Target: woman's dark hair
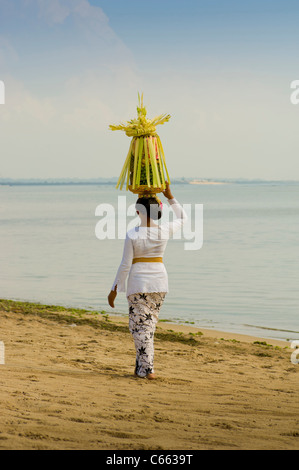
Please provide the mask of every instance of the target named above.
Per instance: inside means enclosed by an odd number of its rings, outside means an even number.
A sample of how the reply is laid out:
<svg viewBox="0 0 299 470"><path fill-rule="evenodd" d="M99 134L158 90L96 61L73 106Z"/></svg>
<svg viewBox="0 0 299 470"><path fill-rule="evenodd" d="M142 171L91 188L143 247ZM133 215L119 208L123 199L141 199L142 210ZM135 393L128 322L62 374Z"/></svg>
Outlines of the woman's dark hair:
<svg viewBox="0 0 299 470"><path fill-rule="evenodd" d="M147 213L147 217L152 219L153 220L158 220L161 218L162 214L162 209L158 201L153 197L142 197L137 200L136 205L136 210L143 214Z"/></svg>

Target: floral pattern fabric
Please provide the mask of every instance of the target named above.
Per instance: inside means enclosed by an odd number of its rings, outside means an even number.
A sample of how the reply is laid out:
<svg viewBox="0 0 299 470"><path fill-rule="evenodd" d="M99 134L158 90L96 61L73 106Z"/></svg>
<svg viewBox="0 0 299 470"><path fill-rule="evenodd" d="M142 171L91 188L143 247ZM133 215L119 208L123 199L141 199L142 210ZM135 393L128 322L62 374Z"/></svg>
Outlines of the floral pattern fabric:
<svg viewBox="0 0 299 470"><path fill-rule="evenodd" d="M128 296L129 310L129 328L134 340L136 351L136 362L135 373L140 377L145 377L149 374L154 373L154 335L160 310L164 301L166 293L164 292L157 292L153 293L138 293Z"/></svg>

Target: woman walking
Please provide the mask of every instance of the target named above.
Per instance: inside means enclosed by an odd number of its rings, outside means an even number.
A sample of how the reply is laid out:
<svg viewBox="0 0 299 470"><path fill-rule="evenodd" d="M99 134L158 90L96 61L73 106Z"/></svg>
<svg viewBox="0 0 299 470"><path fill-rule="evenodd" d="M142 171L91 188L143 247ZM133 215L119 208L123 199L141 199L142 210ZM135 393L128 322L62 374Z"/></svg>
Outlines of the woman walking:
<svg viewBox="0 0 299 470"><path fill-rule="evenodd" d="M154 369L154 335L159 313L168 290L168 276L163 261L163 256L168 240L173 233L181 227L187 218L185 211L172 194L168 182L163 193L177 218L172 222L159 225L154 222L162 217L162 205L156 197L142 197L137 200L136 211L140 218L140 225L128 231L126 237L122 260L108 298L109 305L113 308L115 299L118 292L126 292L129 306L129 328L134 340L136 351L136 358L135 375L142 378L146 377L151 380L155 378ZM125 287L127 276L128 278L127 288Z"/></svg>

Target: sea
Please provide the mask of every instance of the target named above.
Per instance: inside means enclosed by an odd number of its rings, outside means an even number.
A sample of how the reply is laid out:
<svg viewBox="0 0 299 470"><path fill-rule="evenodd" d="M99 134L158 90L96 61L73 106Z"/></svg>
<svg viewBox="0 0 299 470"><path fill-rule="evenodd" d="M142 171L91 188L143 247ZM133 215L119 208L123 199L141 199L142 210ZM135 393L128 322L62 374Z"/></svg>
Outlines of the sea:
<svg viewBox="0 0 299 470"><path fill-rule="evenodd" d="M169 240L164 259L169 278L169 292L160 313L160 319L172 323L192 325L196 327L290 341L299 340L299 182L251 181L237 181L221 184L206 184L172 183L172 191L177 200L190 208L190 229L194 234L194 242L202 236L202 243L186 244L183 232L181 237ZM114 184L12 184L0 186L0 298L87 309L116 315L129 313L125 293L119 293L113 310L106 302L122 256L124 242L120 219L128 224L134 224L134 204L137 197L130 192L116 190ZM201 207L202 225L196 225L197 211ZM99 223L104 236L98 236ZM105 222L108 233L105 237Z"/></svg>

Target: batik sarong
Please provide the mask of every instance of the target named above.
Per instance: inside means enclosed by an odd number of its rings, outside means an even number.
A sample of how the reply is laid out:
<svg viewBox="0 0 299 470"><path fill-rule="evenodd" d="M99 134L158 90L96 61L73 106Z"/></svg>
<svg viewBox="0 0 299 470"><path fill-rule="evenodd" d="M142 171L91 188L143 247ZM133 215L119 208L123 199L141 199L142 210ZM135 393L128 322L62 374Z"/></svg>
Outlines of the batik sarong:
<svg viewBox="0 0 299 470"><path fill-rule="evenodd" d="M134 340L136 351L136 361L135 374L140 377L145 377L149 374L154 374L154 335L158 318L166 293L162 292L154 293L139 293L128 296L129 310L129 328Z"/></svg>

